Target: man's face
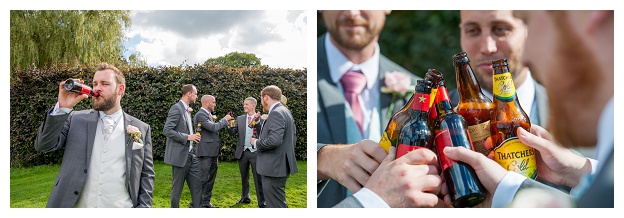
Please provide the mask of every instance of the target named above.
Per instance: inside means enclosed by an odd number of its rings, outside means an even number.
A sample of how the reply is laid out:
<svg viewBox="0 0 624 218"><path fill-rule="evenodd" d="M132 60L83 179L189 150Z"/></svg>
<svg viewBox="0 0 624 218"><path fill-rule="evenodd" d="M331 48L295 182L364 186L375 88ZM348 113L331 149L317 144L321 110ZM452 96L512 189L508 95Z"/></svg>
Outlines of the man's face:
<svg viewBox="0 0 624 218"><path fill-rule="evenodd" d="M216 99L214 98L209 98L207 102L207 106L209 111L214 112L214 110L216 106Z"/></svg>
<svg viewBox="0 0 624 218"><path fill-rule="evenodd" d="M556 139L566 146L594 146L596 142L596 130L600 113L603 105L595 104L596 96L595 88L600 86L600 74L595 72L599 68L596 60L593 56L588 43L580 38L579 30L575 31L571 23L566 16L555 15L555 12L537 11L522 11L514 13L526 22L529 30L523 62L531 68L532 72L540 76L548 92L550 112L549 125Z"/></svg>
<svg viewBox="0 0 624 218"><path fill-rule="evenodd" d="M493 84L492 60L503 58L508 58L509 69L514 79L519 78L520 73L528 73L526 69L521 63L521 58L525 44L527 31L525 25L522 20L512 16L512 11L480 11L462 10L460 14L461 21L460 25L461 39L461 47L468 55L474 72L481 86L486 90L491 93Z"/></svg>
<svg viewBox="0 0 624 218"><path fill-rule="evenodd" d="M270 105L269 106L267 102L269 98L269 96L267 95L263 95L261 98L261 103L263 108L263 112L268 112Z"/></svg>
<svg viewBox="0 0 624 218"><path fill-rule="evenodd" d="M92 97L92 105L94 110L102 111L106 111L113 108L117 105L117 98L121 96L120 87L116 81L113 70L107 69L108 70L98 71L94 74L93 83L92 85L95 92L99 92L100 97Z"/></svg>
<svg viewBox="0 0 624 218"><path fill-rule="evenodd" d="M322 11L321 13L326 27L334 42L345 49L356 50L361 49L375 41L383 28L385 21L385 16L391 12L389 11Z"/></svg>
<svg viewBox="0 0 624 218"><path fill-rule="evenodd" d="M189 95L189 104L191 104L191 105L196 103L198 97L197 94L198 93L196 88L194 86L193 89L188 95Z"/></svg>
<svg viewBox="0 0 624 218"><path fill-rule="evenodd" d="M255 112L255 106L257 105L253 104L250 100L245 100L244 102L243 109L244 107L244 112L248 114L254 112Z"/></svg>

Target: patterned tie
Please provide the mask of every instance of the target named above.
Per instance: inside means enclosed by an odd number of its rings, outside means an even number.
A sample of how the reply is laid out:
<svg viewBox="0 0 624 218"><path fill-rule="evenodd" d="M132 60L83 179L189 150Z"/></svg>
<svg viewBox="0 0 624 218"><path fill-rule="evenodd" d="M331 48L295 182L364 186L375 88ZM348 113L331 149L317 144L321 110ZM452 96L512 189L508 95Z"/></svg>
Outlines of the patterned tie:
<svg viewBox="0 0 624 218"><path fill-rule="evenodd" d="M104 125L104 140L106 141L112 133L113 132L113 128L114 122L112 117L107 115L108 116L103 117L102 120L102 121Z"/></svg>
<svg viewBox="0 0 624 218"><path fill-rule="evenodd" d="M252 117L248 116L247 125L249 125L251 121Z"/></svg>
<svg viewBox="0 0 624 218"><path fill-rule="evenodd" d="M360 70L355 71L348 71L341 77L340 81L343 87L344 93L346 99L350 105L353 117L359 128L361 133L363 133L363 114L358 97L359 95L366 85L366 79Z"/></svg>

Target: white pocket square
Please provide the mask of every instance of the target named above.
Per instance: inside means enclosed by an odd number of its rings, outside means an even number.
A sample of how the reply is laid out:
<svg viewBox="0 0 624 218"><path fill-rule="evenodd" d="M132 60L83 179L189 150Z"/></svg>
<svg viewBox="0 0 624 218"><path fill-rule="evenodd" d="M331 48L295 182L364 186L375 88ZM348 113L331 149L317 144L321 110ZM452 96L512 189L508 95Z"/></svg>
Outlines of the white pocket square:
<svg viewBox="0 0 624 218"><path fill-rule="evenodd" d="M141 149L144 145L140 143L137 142L133 142L132 149L134 150Z"/></svg>

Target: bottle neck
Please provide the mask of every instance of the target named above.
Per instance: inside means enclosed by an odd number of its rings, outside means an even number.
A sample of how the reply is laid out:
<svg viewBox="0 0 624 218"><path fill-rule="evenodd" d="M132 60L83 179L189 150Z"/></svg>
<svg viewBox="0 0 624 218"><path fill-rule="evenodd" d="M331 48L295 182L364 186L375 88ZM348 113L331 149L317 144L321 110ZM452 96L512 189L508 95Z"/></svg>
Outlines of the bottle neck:
<svg viewBox="0 0 624 218"><path fill-rule="evenodd" d="M446 87L442 86L440 86L436 95L436 101L435 99L438 116L439 117L440 117L453 112L451 104Z"/></svg>
<svg viewBox="0 0 624 218"><path fill-rule="evenodd" d="M466 99L470 99L479 98L484 95L481 90L480 85L469 63L470 62L455 62L456 68L455 67L457 82L457 87L459 94L459 101L462 102Z"/></svg>
<svg viewBox="0 0 624 218"><path fill-rule="evenodd" d="M493 94L495 101L510 102L517 101L516 91L513 79L511 74L505 66L503 69L494 69L495 74L493 76Z"/></svg>

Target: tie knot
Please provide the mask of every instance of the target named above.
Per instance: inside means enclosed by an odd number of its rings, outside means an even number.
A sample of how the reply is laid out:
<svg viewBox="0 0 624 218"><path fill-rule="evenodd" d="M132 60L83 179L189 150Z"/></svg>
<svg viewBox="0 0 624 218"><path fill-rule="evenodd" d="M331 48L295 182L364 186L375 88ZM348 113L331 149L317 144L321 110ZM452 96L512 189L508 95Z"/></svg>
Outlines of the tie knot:
<svg viewBox="0 0 624 218"><path fill-rule="evenodd" d="M108 116L103 117L102 119L104 126L105 129L104 129L107 134L108 134L112 133L112 129L113 129L114 122L111 116L106 115Z"/></svg>
<svg viewBox="0 0 624 218"><path fill-rule="evenodd" d="M366 85L366 79L364 75L361 71L357 70L359 71L348 71L341 77L340 81L342 85L345 92L346 93L360 94Z"/></svg>

